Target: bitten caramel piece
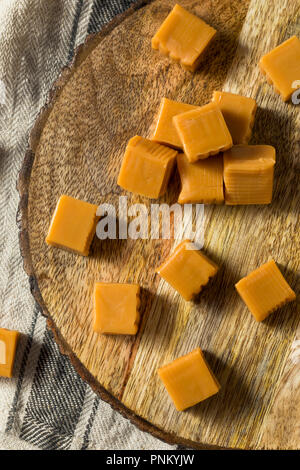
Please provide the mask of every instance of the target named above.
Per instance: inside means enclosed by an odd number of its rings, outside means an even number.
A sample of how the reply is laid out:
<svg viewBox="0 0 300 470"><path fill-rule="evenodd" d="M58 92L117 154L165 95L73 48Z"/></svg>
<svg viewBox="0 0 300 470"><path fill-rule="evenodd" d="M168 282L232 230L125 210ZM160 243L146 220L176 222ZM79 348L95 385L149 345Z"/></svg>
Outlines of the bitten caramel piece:
<svg viewBox="0 0 300 470"><path fill-rule="evenodd" d="M152 39L152 48L157 49L164 55L168 56L172 59L179 62L186 69L192 71L196 70L200 61L200 56L206 48L216 33L215 29L208 25L202 20L196 16L190 13L179 5L177 3Z"/></svg>
<svg viewBox="0 0 300 470"><path fill-rule="evenodd" d="M232 139L219 106L216 103L212 102L202 107L180 114L173 118L173 122L177 131L187 158L191 162L206 158L210 155L214 155L231 147L232 145Z"/></svg>
<svg viewBox="0 0 300 470"><path fill-rule="evenodd" d="M226 124L231 135L234 144L247 144L250 139L256 111L257 107L255 99L227 92L219 91L215 91L213 95L213 101L218 104L224 117Z"/></svg>
<svg viewBox="0 0 300 470"><path fill-rule="evenodd" d="M274 260L271 260L254 271L244 278L239 281L235 286L239 294L257 321L262 321L274 311L283 305L295 299L296 297L295 292L291 289L278 268Z"/></svg>
<svg viewBox="0 0 300 470"><path fill-rule="evenodd" d="M184 299L188 301L201 291L202 287L208 283L209 279L215 275L218 270L218 266L210 260L200 251L194 248L190 240L185 240L178 245L175 250L160 267L156 269L156 272L176 290L177 290Z"/></svg>
<svg viewBox="0 0 300 470"><path fill-rule="evenodd" d="M177 151L164 146L145 138L138 136L134 136L129 142L126 149L118 179L118 185L126 190L151 198L157 198L163 195L166 191L168 182L175 164L176 160Z"/></svg>
<svg viewBox="0 0 300 470"><path fill-rule="evenodd" d="M300 40L295 36L293 36L262 57L259 63L260 69L266 76L268 82L273 85L276 92L279 93L284 101L288 101L295 90L293 83L300 80Z"/></svg>
<svg viewBox="0 0 300 470"><path fill-rule="evenodd" d="M197 348L191 352L158 369L158 374L178 411L182 411L210 397L218 392L221 387L206 361L201 348Z"/></svg>
<svg viewBox="0 0 300 470"><path fill-rule="evenodd" d="M173 117L177 115L197 108L198 107L189 104L178 102L165 98L163 98L161 102L155 129L152 139L157 142L163 144L173 147L177 149L181 149L182 145L176 130L173 123Z"/></svg>
<svg viewBox="0 0 300 470"><path fill-rule="evenodd" d="M62 195L59 200L52 218L50 226L46 240L47 244L73 252L84 256L88 256L91 243L96 231L96 226L99 219L96 215L97 205L82 201L66 195Z"/></svg>
<svg viewBox="0 0 300 470"><path fill-rule="evenodd" d="M101 283L96 283L94 293L94 331L104 334L123 334L136 335L140 318L139 312L140 302L139 295L140 289L139 285L135 284Z"/></svg>
<svg viewBox="0 0 300 470"><path fill-rule="evenodd" d="M19 336L19 332L11 330L0 328L0 376L5 377L11 378L13 374L13 369L16 349L17 343Z"/></svg>
<svg viewBox="0 0 300 470"><path fill-rule="evenodd" d="M181 181L181 191L177 202L181 204L191 203L218 204L224 202L223 187L223 156L219 155L192 163L190 163L184 154L177 154L177 166Z"/></svg>
<svg viewBox="0 0 300 470"><path fill-rule="evenodd" d="M269 204L272 200L273 180L275 160L275 151L274 147L267 145L257 145L253 146L243 145L237 145L224 153L224 172L225 194L225 204L230 205Z"/></svg>

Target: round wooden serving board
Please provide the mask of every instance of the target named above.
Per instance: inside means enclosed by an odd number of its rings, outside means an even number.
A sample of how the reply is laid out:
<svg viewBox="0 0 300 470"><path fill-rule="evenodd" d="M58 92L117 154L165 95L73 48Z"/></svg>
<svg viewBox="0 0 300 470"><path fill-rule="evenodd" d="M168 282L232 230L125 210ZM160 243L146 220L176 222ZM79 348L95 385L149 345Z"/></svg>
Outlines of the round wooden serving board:
<svg viewBox="0 0 300 470"><path fill-rule="evenodd" d="M299 342L299 311L295 302L279 310L262 323L256 323L234 289L235 282L267 260L274 257L291 286L297 291L297 270L299 259L299 215L298 167L300 134L299 107L282 102L258 70L257 63L262 55L293 34L299 34L299 4L297 0L268 1L208 0L199 1L181 0L181 4L216 28L219 33L205 56L198 72L191 74L151 49L151 38L175 2L170 0L140 1L80 47L72 64L64 70L33 130L18 185L21 198L19 216L21 248L32 291L64 353L69 355L79 374L109 403L143 429L167 441L193 447L250 448L299 448L299 365L294 348ZM93 240L90 257L86 258L47 246L45 238L57 200L63 193L97 204L108 202L117 204L119 195L125 194L116 184L121 161L128 139L137 133L148 137L162 96L199 105L207 103L216 89L241 93L255 98L259 104L252 142L275 145L277 152L273 203L268 206L205 206L205 251L222 268L195 302L186 302L155 274L154 268L164 260L172 247L173 241L153 240ZM101 336L92 331L92 294L95 280L139 283L142 287L142 321L137 336ZM185 412L177 412L156 373L157 368L190 351L199 345L222 386L220 393ZM160 202L175 203L178 192L178 177L171 183L168 193ZM128 202L155 203L128 193Z"/></svg>

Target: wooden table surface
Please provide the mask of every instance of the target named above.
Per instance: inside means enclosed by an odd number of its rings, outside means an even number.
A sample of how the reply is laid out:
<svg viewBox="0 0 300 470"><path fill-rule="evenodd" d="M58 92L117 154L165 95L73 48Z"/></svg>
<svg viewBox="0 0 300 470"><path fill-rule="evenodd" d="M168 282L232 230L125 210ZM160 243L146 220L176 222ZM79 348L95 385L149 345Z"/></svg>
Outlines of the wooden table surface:
<svg viewBox="0 0 300 470"><path fill-rule="evenodd" d="M199 1L181 0L181 5L203 18L218 31L217 37L207 52L198 72L192 75L151 49L150 39L175 2L170 0L141 1L81 47L72 65L64 71L31 134L31 142L23 164L18 185L21 199L19 216L21 248L32 291L48 321L63 352L69 355L78 372L106 400L140 427L165 440L195 447L258 448L299 448L299 359L299 310L296 302L283 307L262 323L256 323L234 289L235 282L270 258L274 258L293 289L299 292L297 273L299 266L299 177L300 107L282 101L258 70L257 64L262 55L294 34L300 35L300 6L297 0L268 1L208 0ZM195 302L186 302L155 273L154 268L165 259L173 245L172 240L93 240L90 257L85 258L46 246L45 237L58 197L64 193L97 204L104 202L117 203L122 191L116 183L122 157L128 139L137 133L149 137L160 101L164 97L200 105L208 103L215 88L254 97L259 105L251 143L275 145L277 152L273 203L268 206L205 206L204 251L221 266L220 271ZM184 412L176 411L156 373L157 368L190 351L199 345L223 387L217 395ZM142 321L137 337L96 335L92 328L92 291L96 280L112 282L138 282L142 287ZM178 192L178 178L174 177L167 194L159 202L176 203ZM128 193L128 203L143 202L149 206L152 201Z"/></svg>

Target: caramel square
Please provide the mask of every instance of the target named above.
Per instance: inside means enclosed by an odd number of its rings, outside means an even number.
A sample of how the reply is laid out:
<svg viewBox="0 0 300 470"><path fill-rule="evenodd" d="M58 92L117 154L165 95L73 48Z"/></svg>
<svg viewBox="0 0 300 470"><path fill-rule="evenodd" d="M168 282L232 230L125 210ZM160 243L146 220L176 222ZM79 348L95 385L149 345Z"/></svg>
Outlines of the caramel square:
<svg viewBox="0 0 300 470"><path fill-rule="evenodd" d="M96 231L97 222L99 218L96 216L97 206L74 198L66 195L62 195L59 200L52 218L46 241L49 245L67 250L84 256L88 256L91 243Z"/></svg>
<svg viewBox="0 0 300 470"><path fill-rule="evenodd" d="M178 411L182 411L216 394L220 389L220 385L207 363L203 354L200 348L197 348L191 352L158 369L159 376L163 383L175 406Z"/></svg>
<svg viewBox="0 0 300 470"><path fill-rule="evenodd" d="M192 163L190 163L184 154L177 154L177 165L181 183L181 191L177 202L181 204L194 203L212 204L214 203L219 204L224 202L223 185L223 155L218 155Z"/></svg>
<svg viewBox="0 0 300 470"><path fill-rule="evenodd" d="M251 98L227 92L219 91L215 91L213 95L213 101L219 105L234 144L247 144L251 137L252 129L257 108L256 101Z"/></svg>
<svg viewBox="0 0 300 470"><path fill-rule="evenodd" d="M176 130L173 123L173 117L177 115L197 108L197 106L192 105L184 103L178 102L166 98L162 98L155 129L152 139L158 143L170 146L176 149L181 149L182 145Z"/></svg>
<svg viewBox="0 0 300 470"><path fill-rule="evenodd" d="M291 97L292 94L299 85L294 87L293 83L300 80L300 40L295 36L293 36L262 57L259 63L260 68L263 74L265 74L268 82L273 85L276 92L279 93L284 101L288 101Z"/></svg>
<svg viewBox="0 0 300 470"><path fill-rule="evenodd" d="M137 333L140 317L139 313L140 301L139 295L140 289L139 285L135 284L101 283L96 283L94 291L94 331L103 334L113 334L134 335Z"/></svg>
<svg viewBox="0 0 300 470"><path fill-rule="evenodd" d="M215 275L218 270L218 266L206 257L201 251L194 248L192 243L188 240L185 240L178 245L175 250L159 268L157 268L156 272L177 291L184 299L188 301L190 300L201 291L202 287L208 283L209 279Z"/></svg>
<svg viewBox="0 0 300 470"><path fill-rule="evenodd" d="M152 39L152 48L157 50L164 55L168 56L172 59L179 62L184 68L190 71L195 71L199 65L201 55L216 34L216 30L207 24L202 20L196 16L190 13L179 5L177 3L173 9L162 24L157 32Z"/></svg>
<svg viewBox="0 0 300 470"><path fill-rule="evenodd" d="M295 299L296 297L295 293L288 284L273 259L252 272L247 276L239 281L235 286L239 294L257 321L261 322L266 318L274 311L283 305Z"/></svg>
<svg viewBox="0 0 300 470"><path fill-rule="evenodd" d="M224 172L225 194L225 204L230 205L268 204L272 201L273 180L275 160L275 151L274 147L267 145L238 145L233 147L224 154Z"/></svg>
<svg viewBox="0 0 300 470"><path fill-rule="evenodd" d="M202 107L174 116L173 121L183 147L184 152L190 162L196 161L218 153L232 147L232 139L219 106L216 103L212 102Z"/></svg>
<svg viewBox="0 0 300 470"><path fill-rule="evenodd" d="M10 378L13 376L13 370L15 358L15 354L18 340L20 333L16 331L0 328L0 376Z"/></svg>
<svg viewBox="0 0 300 470"><path fill-rule="evenodd" d="M131 192L151 198L157 198L163 195L166 191L169 180L176 161L177 151L152 141L135 135L129 142L126 149L118 179L118 185Z"/></svg>

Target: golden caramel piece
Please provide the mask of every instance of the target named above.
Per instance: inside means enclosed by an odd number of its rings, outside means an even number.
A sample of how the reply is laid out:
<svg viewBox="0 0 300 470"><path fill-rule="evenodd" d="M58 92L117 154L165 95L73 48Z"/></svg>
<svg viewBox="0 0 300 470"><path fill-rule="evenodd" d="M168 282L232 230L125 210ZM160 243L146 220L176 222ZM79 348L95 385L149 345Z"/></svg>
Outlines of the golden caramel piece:
<svg viewBox="0 0 300 470"><path fill-rule="evenodd" d="M15 357L16 348L18 339L20 334L16 331L0 328L0 377L6 377L11 378L13 374L13 369Z"/></svg>
<svg viewBox="0 0 300 470"><path fill-rule="evenodd" d="M177 154L177 165L181 181L181 191L178 199L178 203L183 204L190 203L219 204L224 202L223 187L223 159L222 155L219 155L192 163L190 163L184 154Z"/></svg>
<svg viewBox="0 0 300 470"><path fill-rule="evenodd" d="M275 160L275 148L268 145L255 145L251 146L245 145L237 145L224 153L224 172L225 194L225 204L230 205L269 204L272 200L273 180Z"/></svg>
<svg viewBox="0 0 300 470"><path fill-rule="evenodd" d="M163 195L166 191L170 176L174 167L176 159L177 151L152 141L139 136L134 136L129 142L126 149L118 179L118 185L131 192L151 198L157 198Z"/></svg>
<svg viewBox="0 0 300 470"><path fill-rule="evenodd" d="M189 104L178 102L166 98L162 98L155 129L152 139L157 142L163 144L168 145L177 149L181 149L182 145L176 130L173 123L173 117L177 115L197 108L198 107Z"/></svg>
<svg viewBox="0 0 300 470"><path fill-rule="evenodd" d="M235 286L239 294L244 301L256 320L260 322L270 315L274 311L283 305L295 299L296 297L295 293L288 284L273 259L252 272L247 276L239 281Z"/></svg>
<svg viewBox="0 0 300 470"><path fill-rule="evenodd" d="M264 75L265 73L268 83L273 84L275 91L282 96L283 101L288 101L295 90L293 83L300 80L300 40L295 36L293 36L262 57L259 63L260 69Z"/></svg>
<svg viewBox="0 0 300 470"><path fill-rule="evenodd" d="M209 279L215 275L218 270L218 266L210 260L200 251L194 248L193 244L189 240L185 240L178 245L175 250L159 268L155 271L176 290L177 290L184 299L188 301L201 291L202 287L208 283Z"/></svg>
<svg viewBox="0 0 300 470"><path fill-rule="evenodd" d="M96 231L97 222L99 218L96 216L97 206L74 198L66 195L62 195L59 200L52 218L46 241L49 245L64 249L84 256L88 256L91 243Z"/></svg>
<svg viewBox="0 0 300 470"><path fill-rule="evenodd" d="M247 144L250 139L256 111L257 107L255 99L227 92L214 91L213 100L220 108L231 136L234 144Z"/></svg>
<svg viewBox="0 0 300 470"><path fill-rule="evenodd" d="M157 50L164 55L168 56L172 59L179 62L184 68L191 71L195 71L199 65L200 61L200 56L206 48L216 33L215 29L208 25L202 20L196 16L190 13L179 5L177 3L152 39L152 48Z"/></svg>
<svg viewBox="0 0 300 470"><path fill-rule="evenodd" d="M208 398L217 393L221 387L206 361L203 353L199 347L191 352L158 369L158 374L178 411L182 411Z"/></svg>
<svg viewBox="0 0 300 470"><path fill-rule="evenodd" d="M94 291L94 331L103 334L119 334L136 335L140 318L139 312L140 302L139 295L140 289L139 285L135 284L101 283L96 283Z"/></svg>
<svg viewBox="0 0 300 470"><path fill-rule="evenodd" d="M178 115L173 118L173 122L183 146L184 152L190 162L206 158L210 155L214 155L224 150L229 149L232 145L232 139L219 106L213 102L201 107Z"/></svg>

